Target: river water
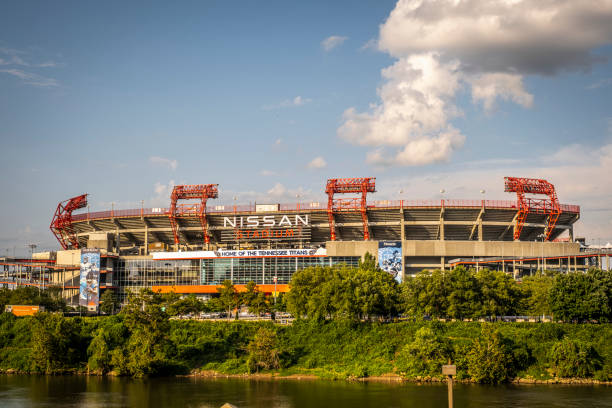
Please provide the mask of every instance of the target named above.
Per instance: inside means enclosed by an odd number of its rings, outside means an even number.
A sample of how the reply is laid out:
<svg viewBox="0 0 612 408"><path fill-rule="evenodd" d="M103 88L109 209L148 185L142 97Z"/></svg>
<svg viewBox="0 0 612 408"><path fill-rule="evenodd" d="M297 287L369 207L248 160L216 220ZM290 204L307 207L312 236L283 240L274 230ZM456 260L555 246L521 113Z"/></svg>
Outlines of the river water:
<svg viewBox="0 0 612 408"><path fill-rule="evenodd" d="M318 380L262 380L177 378L162 378L141 380L76 376L14 376L0 375L0 408L27 407L67 408L72 407L179 407L217 408L228 402L240 407L310 408L409 407L423 408L447 406L447 389L445 384L421 385L412 384L358 383ZM457 384L454 389L456 408L465 407L483 408L488 407L612 407L612 387L575 385L519 385L485 386Z"/></svg>

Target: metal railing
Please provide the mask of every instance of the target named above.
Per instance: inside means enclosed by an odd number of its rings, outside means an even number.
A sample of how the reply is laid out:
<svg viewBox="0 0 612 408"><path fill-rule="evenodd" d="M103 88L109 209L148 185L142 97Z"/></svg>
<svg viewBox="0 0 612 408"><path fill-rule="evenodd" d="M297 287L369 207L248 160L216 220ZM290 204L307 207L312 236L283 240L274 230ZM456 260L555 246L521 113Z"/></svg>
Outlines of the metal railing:
<svg viewBox="0 0 612 408"><path fill-rule="evenodd" d="M367 208L465 208L518 209L517 201L505 200L477 200L443 199L441 200L378 200L370 202ZM72 221L81 221L119 217L168 216L169 208L157 208L148 208L117 210L90 212L72 215ZM212 205L206 209L206 214L223 213L231 213L256 212L256 204L249 204L245 205ZM309 202L305 203L291 203L279 205L280 211L294 211L327 210L327 203L321 202ZM580 214L580 206L576 205L560 204L561 212Z"/></svg>

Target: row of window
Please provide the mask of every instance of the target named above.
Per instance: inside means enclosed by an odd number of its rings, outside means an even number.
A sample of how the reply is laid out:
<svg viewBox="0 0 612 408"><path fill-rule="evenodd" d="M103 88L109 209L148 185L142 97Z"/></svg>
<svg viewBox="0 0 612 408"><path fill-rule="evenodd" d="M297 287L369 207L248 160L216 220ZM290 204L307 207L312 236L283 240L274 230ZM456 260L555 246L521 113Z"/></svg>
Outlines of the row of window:
<svg viewBox="0 0 612 408"><path fill-rule="evenodd" d="M341 263L357 267L360 257L288 257L286 258L228 258L162 261L156 261L148 259L130 260L118 260L114 269L114 284L122 288L135 288L168 285L213 285L220 284L225 280L230 280L235 284L245 284L251 281L261 284L273 284L275 276L278 284L288 284L295 271L312 266L329 266Z"/></svg>

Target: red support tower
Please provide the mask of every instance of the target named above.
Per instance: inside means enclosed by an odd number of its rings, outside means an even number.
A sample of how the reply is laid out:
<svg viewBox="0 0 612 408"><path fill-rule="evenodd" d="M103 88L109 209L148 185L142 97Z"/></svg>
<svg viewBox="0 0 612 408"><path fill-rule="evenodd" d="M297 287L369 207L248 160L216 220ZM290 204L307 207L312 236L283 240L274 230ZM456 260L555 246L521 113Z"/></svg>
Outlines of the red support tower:
<svg viewBox="0 0 612 408"><path fill-rule="evenodd" d="M202 227L204 242L207 245L210 241L207 231L206 208L207 198L218 198L218 184L212 184L204 185L180 185L174 187L171 196L171 203L169 215L175 244L179 244L177 217L189 215L194 215L198 216ZM201 199L201 204L186 206L177 206L177 200L189 200L192 199Z"/></svg>
<svg viewBox="0 0 612 408"><path fill-rule="evenodd" d="M58 204L50 225L50 229L57 239L64 250L71 248L78 249L79 245L76 235L72 226L72 213L73 211L87 206L87 193L61 202Z"/></svg>
<svg viewBox="0 0 612 408"><path fill-rule="evenodd" d="M561 211L554 185L543 179L520 178L512 177L505 177L505 192L516 192L519 209L514 235L514 239L518 240L527 217L529 213L548 215L545 237L546 241L550 240L552 233L561 213ZM549 199L541 199L526 197L525 194L534 194L547 195Z"/></svg>
<svg viewBox="0 0 612 408"><path fill-rule="evenodd" d="M342 179L328 179L325 192L328 196L328 205L327 209L330 229L330 237L332 241L336 240L335 224L334 215L334 211L343 210L359 210L362 216L364 233L364 241L369 239L369 232L367 216L367 192L375 192L375 178L344 178ZM361 194L361 199L357 198L339 199L334 199L334 194Z"/></svg>

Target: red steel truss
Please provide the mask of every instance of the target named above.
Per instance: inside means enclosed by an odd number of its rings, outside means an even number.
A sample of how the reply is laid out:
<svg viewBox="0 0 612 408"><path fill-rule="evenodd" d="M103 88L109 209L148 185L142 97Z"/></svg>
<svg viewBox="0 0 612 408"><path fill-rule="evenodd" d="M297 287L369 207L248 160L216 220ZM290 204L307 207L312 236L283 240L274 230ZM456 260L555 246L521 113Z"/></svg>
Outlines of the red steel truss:
<svg viewBox="0 0 612 408"><path fill-rule="evenodd" d="M545 233L545 240L548 241L550 237L562 211L558 200L554 185L543 179L520 178L512 177L505 177L505 192L516 192L519 209L514 235L514 239L518 240L527 217L529 213L548 215L547 226ZM547 195L549 199L542 199L527 197L524 194L534 194Z"/></svg>
<svg viewBox="0 0 612 408"><path fill-rule="evenodd" d="M350 210L359 210L362 216L364 233L364 241L370 238L366 211L367 207L367 192L375 192L375 178L344 178L342 179L328 179L325 192L328 196L328 205L327 209L330 229L330 237L332 241L336 240L334 213L335 211ZM342 199L334 199L334 194L361 194L361 197Z"/></svg>
<svg viewBox="0 0 612 408"><path fill-rule="evenodd" d="M218 184L213 184L201 185L179 185L174 187L171 196L171 204L169 213L169 217L173 233L175 244L179 244L177 217L189 215L194 215L198 216L202 227L204 242L206 244L210 243L210 238L207 232L206 207L207 199L218 197ZM193 205L187 205L177 206L177 200L189 200L191 199L200 199L202 203Z"/></svg>
<svg viewBox="0 0 612 408"><path fill-rule="evenodd" d="M61 202L58 204L50 225L50 229L57 239L64 250L68 249L71 247L75 249L79 248L79 245L77 237L72 226L73 219L72 214L73 211L87 206L87 194L83 194Z"/></svg>

